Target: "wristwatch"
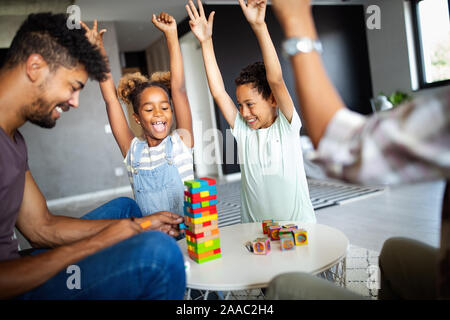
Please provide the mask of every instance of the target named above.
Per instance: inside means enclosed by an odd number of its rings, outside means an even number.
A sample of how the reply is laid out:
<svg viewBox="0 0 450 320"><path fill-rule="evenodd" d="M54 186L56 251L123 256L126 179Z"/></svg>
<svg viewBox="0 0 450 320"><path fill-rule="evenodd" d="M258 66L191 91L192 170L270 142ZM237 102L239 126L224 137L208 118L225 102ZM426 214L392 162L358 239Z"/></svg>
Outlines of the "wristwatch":
<svg viewBox="0 0 450 320"><path fill-rule="evenodd" d="M283 54L288 57L294 56L299 53L308 53L313 51L317 51L320 55L323 51L322 45L320 40L314 40L310 38L304 37L299 38L293 37L285 40L282 45L283 50Z"/></svg>

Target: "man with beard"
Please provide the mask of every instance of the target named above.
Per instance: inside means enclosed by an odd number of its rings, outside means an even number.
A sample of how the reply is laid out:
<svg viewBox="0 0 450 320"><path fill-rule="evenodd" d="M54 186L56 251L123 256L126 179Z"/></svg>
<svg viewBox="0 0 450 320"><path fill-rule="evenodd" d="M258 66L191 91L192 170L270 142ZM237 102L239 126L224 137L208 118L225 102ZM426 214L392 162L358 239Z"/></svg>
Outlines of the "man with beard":
<svg viewBox="0 0 450 320"><path fill-rule="evenodd" d="M167 212L162 212L143 218L135 202L127 198L116 199L86 215L84 220L52 215L47 208L46 201L33 178L28 166L26 144L18 129L28 121L45 128L52 128L62 113L78 106L79 93L89 77L98 80L104 79L108 71L106 64L97 48L90 44L83 29L69 30L66 26L67 15L45 13L30 15L22 25L13 40L4 65L0 73L0 298L43 299L182 299L185 287L185 274L182 254L173 238L166 234L178 235L178 224L184 220L180 216ZM13 235L15 225L35 248L41 249L21 258ZM68 280L70 270L77 270L79 277L73 283Z"/></svg>

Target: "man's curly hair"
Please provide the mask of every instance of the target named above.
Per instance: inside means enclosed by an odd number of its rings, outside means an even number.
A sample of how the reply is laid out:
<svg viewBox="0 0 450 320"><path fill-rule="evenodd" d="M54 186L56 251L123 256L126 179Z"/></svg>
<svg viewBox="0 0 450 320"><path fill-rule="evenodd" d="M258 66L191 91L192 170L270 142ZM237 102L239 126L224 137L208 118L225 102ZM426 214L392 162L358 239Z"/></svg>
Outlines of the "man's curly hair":
<svg viewBox="0 0 450 320"><path fill-rule="evenodd" d="M5 65L6 68L11 68L25 61L32 54L40 54L49 66L50 70L55 71L60 65L69 68L75 67L79 63L84 66L90 78L101 81L106 79L106 75L109 71L107 63L96 46L92 45L85 36L86 30L83 28L70 30L66 24L68 16L65 14L37 13L39 14L30 14L18 30L7 53Z"/></svg>
<svg viewBox="0 0 450 320"><path fill-rule="evenodd" d="M266 75L266 71L264 63L260 62L256 62L242 69L239 75L235 80L236 86L243 85L248 83L253 84L253 88L256 88L258 92L262 95L264 99L268 99L271 93L271 89L268 83Z"/></svg>

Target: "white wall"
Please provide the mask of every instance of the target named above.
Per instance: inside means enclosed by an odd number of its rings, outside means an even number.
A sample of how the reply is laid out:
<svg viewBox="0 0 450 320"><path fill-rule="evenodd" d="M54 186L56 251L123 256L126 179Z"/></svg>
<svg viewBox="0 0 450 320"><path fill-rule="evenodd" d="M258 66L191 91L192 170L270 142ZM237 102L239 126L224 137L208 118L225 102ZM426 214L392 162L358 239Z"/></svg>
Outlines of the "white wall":
<svg viewBox="0 0 450 320"><path fill-rule="evenodd" d="M180 45L183 57L185 72L186 87L188 98L190 103L193 120L194 140L194 158L196 177L207 176L222 176L222 172L220 162L221 156L219 153L222 149L219 143L219 135L217 134L213 100L209 90L200 47L198 41L190 31L180 38Z"/></svg>

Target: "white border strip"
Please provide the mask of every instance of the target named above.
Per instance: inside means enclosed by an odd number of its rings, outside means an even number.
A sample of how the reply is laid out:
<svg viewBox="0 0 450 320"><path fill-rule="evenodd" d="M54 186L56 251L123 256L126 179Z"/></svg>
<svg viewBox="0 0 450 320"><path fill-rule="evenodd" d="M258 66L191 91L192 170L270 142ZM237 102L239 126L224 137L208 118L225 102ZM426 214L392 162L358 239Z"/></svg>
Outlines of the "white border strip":
<svg viewBox="0 0 450 320"><path fill-rule="evenodd" d="M48 208L56 207L69 204L74 202L91 200L100 198L104 197L113 196L126 193L128 192L132 192L132 189L130 185L126 186L110 189L89 193L83 194L51 200L47 201Z"/></svg>

